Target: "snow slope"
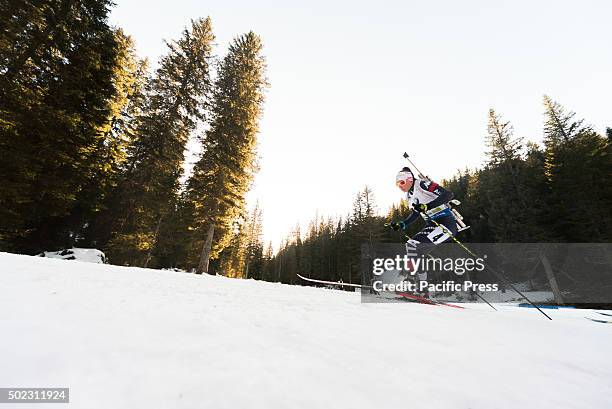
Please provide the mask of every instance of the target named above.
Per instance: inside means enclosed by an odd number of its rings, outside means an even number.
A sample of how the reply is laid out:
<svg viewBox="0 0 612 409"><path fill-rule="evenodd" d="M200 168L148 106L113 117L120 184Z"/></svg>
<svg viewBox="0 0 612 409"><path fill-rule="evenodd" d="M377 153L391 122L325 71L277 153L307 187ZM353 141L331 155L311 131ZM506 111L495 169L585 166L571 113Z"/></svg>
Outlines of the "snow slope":
<svg viewBox="0 0 612 409"><path fill-rule="evenodd" d="M612 408L612 325L594 323L583 318L595 312L572 310L549 310L553 322L546 320L535 310L504 306L497 313L482 305L470 305L468 310L408 303L362 304L358 294L337 291L172 272L94 264L0 253L0 387L70 387L71 404L54 404L54 408L281 408L498 408ZM29 405L13 405L22 409Z"/></svg>

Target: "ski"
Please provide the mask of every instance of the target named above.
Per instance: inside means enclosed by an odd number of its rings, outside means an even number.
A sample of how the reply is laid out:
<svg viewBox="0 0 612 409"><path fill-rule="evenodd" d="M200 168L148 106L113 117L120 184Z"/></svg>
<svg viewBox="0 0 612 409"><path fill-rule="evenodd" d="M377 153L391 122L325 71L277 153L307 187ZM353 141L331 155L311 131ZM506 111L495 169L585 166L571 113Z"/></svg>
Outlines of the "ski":
<svg viewBox="0 0 612 409"><path fill-rule="evenodd" d="M367 288L372 289L373 287L371 286L340 282L330 281L320 280L308 278L303 276L299 274L297 274L298 277L306 281L323 284L349 287L358 288Z"/></svg>
<svg viewBox="0 0 612 409"><path fill-rule="evenodd" d="M396 291L395 294L404 299L417 301L421 303L433 305L438 305L438 302L434 301L430 299L419 296L409 293L398 291Z"/></svg>
<svg viewBox="0 0 612 409"><path fill-rule="evenodd" d="M599 323L608 324L612 324L612 320L605 320L592 318L588 317L583 317L591 321Z"/></svg>
<svg viewBox="0 0 612 409"><path fill-rule="evenodd" d="M436 305L446 306L461 309L465 309L465 307L448 303L419 296L410 293L400 292L394 292L399 296L407 299L412 300L418 301L425 304Z"/></svg>
<svg viewBox="0 0 612 409"><path fill-rule="evenodd" d="M597 313L605 316L612 317L612 313L597 312Z"/></svg>
<svg viewBox="0 0 612 409"><path fill-rule="evenodd" d="M461 309L465 309L464 307L430 299L413 294L409 293L396 291L397 292L392 292L400 297L405 300L409 300L418 302L423 304L432 305L437 305L451 307ZM308 278L301 275L297 274L298 277L306 281L316 283L330 285L344 286L348 287L357 288L373 289L373 287L368 285L363 285L331 281L320 280Z"/></svg>

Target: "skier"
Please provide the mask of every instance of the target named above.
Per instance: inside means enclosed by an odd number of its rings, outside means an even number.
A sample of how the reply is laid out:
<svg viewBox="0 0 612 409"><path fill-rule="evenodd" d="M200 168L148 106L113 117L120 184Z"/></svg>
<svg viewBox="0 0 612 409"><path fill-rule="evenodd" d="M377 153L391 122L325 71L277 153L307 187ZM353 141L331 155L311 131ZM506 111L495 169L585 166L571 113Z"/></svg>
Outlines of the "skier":
<svg viewBox="0 0 612 409"><path fill-rule="evenodd" d="M448 240L457 233L457 222L448 203L455 197L453 193L434 182L429 180L416 178L410 168L404 167L398 173L396 177L396 183L400 190L406 194L408 204L412 211L406 219L398 222L394 221L388 224L394 230L404 230L420 216L426 221L426 226L407 241L406 248L409 257L417 257L417 244L422 255L428 254L435 246ZM419 282L427 281L427 271L418 273ZM425 287L425 296L429 296ZM410 271L404 273L410 274Z"/></svg>

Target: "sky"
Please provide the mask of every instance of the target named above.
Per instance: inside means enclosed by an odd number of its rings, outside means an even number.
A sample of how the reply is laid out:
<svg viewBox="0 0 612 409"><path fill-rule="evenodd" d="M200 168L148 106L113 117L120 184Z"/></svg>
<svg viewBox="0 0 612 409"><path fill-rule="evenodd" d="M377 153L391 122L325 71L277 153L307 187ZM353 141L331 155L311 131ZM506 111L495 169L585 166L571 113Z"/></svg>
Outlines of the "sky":
<svg viewBox="0 0 612 409"><path fill-rule="evenodd" d="M109 20L134 38L139 55L150 59L152 66L167 51L163 41L175 39L192 18L211 16L219 55L223 55L231 39L251 29L263 38L269 83L259 137L260 171L248 196L251 207L257 200L263 209L264 238L276 247L299 223L303 230L316 215L334 217L349 214L355 195L367 185L373 189L380 214L403 197L394 184L397 171L406 164L401 154L406 150L419 168L434 180L450 177L460 169L475 169L483 164L488 109L493 108L514 126L515 136L536 142L542 141L543 110L542 99L544 93L574 112L601 133L611 124L612 59L609 17L612 13L612 1L451 1L329 1L313 0L300 4L284 1L168 0L139 1L117 0Z"/></svg>

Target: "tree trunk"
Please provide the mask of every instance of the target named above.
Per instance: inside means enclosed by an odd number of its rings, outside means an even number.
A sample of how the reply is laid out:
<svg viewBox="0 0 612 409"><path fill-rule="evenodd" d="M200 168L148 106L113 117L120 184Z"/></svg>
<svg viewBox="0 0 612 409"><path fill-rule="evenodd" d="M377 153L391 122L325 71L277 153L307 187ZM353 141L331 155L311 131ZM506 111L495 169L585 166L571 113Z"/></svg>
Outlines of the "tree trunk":
<svg viewBox="0 0 612 409"><path fill-rule="evenodd" d="M282 260L282 256L279 255L277 265L277 280L280 284L281 280L281 276Z"/></svg>
<svg viewBox="0 0 612 409"><path fill-rule="evenodd" d="M564 304L563 297L551 267L550 263L548 259L544 253L540 253L540 258L543 265L550 285L553 292L554 298L556 303L560 305Z"/></svg>
<svg viewBox="0 0 612 409"><path fill-rule="evenodd" d="M209 263L212 246L213 239L215 227L215 223L211 222L209 227L205 241L203 245L197 270L196 269L196 274L208 273Z"/></svg>
<svg viewBox="0 0 612 409"><path fill-rule="evenodd" d="M153 242L152 242L147 254L143 267L147 268L149 262L152 256L152 251L157 241L161 223L162 221L163 216L159 216L158 220L154 234Z"/></svg>

